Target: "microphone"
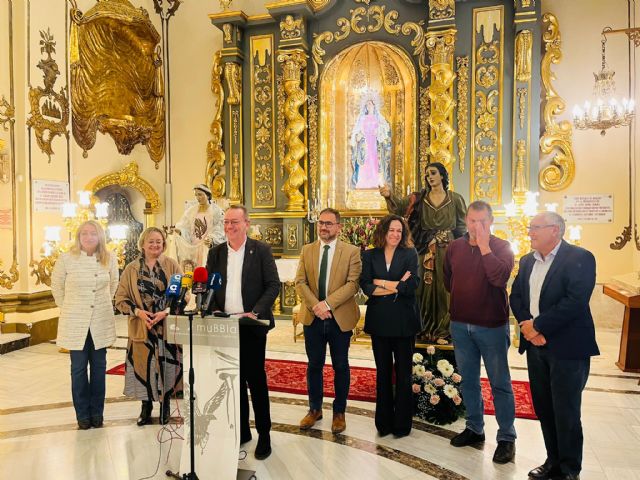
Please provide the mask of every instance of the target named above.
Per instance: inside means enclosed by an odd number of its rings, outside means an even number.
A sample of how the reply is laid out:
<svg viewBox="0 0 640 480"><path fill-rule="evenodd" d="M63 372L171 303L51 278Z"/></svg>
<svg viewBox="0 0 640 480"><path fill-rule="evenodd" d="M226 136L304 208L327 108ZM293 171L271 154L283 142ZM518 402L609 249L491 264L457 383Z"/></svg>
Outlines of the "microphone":
<svg viewBox="0 0 640 480"><path fill-rule="evenodd" d="M196 296L196 311L201 311L203 301L203 297L207 290L207 285L208 275L207 271L205 267L198 267L194 270L193 279L193 284L192 291Z"/></svg>
<svg viewBox="0 0 640 480"><path fill-rule="evenodd" d="M183 315L185 306L186 306L185 297L188 291L191 287L193 283L193 272L187 272L182 276L181 283L181 288L178 300L176 306L176 314Z"/></svg>
<svg viewBox="0 0 640 480"><path fill-rule="evenodd" d="M170 277L165 294L165 300L170 310L173 310L175 302L179 299L182 277L183 276L179 274L175 274Z"/></svg>
<svg viewBox="0 0 640 480"><path fill-rule="evenodd" d="M202 312L206 312L210 310L212 300L215 292L221 288L222 288L222 277L220 273L216 272L212 272L209 277L207 285L207 294L203 303L202 308Z"/></svg>

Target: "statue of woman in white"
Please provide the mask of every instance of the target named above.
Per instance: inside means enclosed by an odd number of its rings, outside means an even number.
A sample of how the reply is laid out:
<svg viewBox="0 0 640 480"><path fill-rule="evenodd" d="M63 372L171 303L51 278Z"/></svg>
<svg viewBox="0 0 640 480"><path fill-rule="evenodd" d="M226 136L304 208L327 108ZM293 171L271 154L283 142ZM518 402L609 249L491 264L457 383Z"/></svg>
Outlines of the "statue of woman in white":
<svg viewBox="0 0 640 480"><path fill-rule="evenodd" d="M196 266L205 266L209 247L217 245L226 241L223 226L223 220L224 212L217 204L212 202L211 190L205 184L199 184L194 187L194 192L197 203L187 208L175 227L174 231L176 235L171 236L175 245L177 261L182 265L186 262Z"/></svg>

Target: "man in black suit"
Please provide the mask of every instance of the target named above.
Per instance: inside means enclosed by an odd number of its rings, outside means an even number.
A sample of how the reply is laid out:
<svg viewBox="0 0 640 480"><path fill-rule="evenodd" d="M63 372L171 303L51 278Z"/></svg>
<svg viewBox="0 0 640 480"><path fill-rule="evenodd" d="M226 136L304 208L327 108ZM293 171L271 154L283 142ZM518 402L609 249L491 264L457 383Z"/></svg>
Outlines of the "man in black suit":
<svg viewBox="0 0 640 480"><path fill-rule="evenodd" d="M518 273L512 287L510 302L512 310L521 327L520 353L526 352L534 408L540 421L547 452L545 463L529 472L530 479L577 480L581 471L583 438L580 416L582 392L588 379L591 356L599 355L589 301L595 285L596 273L595 257L588 251L562 241L566 225L561 216L552 212L544 212L531 219L529 230L533 252L522 257Z"/></svg>
<svg viewBox="0 0 640 480"><path fill-rule="evenodd" d="M240 326L240 422L241 444L251 440L247 384L251 391L256 429L259 435L254 457L260 460L267 458L271 453L270 435L271 421L265 363L266 340L268 330L274 327L274 319L271 309L280 289L280 282L275 262L269 245L246 237L250 222L246 208L241 205L234 205L227 210L224 217L224 229L227 241L211 249L208 254L207 269L209 273L216 272L221 274L224 285L215 293L210 310L217 310L254 319L269 319L270 326Z"/></svg>

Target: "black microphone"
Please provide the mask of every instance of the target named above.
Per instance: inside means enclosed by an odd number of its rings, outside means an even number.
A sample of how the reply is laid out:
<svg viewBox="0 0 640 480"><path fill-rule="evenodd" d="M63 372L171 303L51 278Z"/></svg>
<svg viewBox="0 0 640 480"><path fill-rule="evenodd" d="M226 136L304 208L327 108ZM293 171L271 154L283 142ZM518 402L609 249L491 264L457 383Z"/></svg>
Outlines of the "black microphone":
<svg viewBox="0 0 640 480"><path fill-rule="evenodd" d="M216 290L219 290L222 286L222 278L221 274L217 272L214 272L209 275L207 286L207 293L204 301L202 307L202 312L208 312L211 307L211 303Z"/></svg>
<svg viewBox="0 0 640 480"><path fill-rule="evenodd" d="M166 307L173 311L175 303L179 298L181 285L182 275L180 274L175 274L170 277L167 288L165 292L165 297Z"/></svg>
<svg viewBox="0 0 640 480"><path fill-rule="evenodd" d="M204 295L207 291L207 285L208 275L207 271L205 267L198 267L194 270L193 277L193 282L192 293L196 295L196 312L200 311L202 310L203 298Z"/></svg>

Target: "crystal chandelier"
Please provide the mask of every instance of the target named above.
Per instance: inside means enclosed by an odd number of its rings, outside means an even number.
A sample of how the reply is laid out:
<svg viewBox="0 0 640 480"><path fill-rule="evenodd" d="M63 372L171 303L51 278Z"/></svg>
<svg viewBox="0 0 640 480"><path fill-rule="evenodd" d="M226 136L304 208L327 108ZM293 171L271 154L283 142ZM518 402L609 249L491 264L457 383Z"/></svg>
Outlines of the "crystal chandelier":
<svg viewBox="0 0 640 480"><path fill-rule="evenodd" d="M62 226L45 226L45 241L41 249L42 259L31 261L32 273L37 279L37 284L43 284L50 286L53 268L61 253L68 251L74 243L77 230L81 224L88 220L95 220L103 227L107 236L107 248L116 255L120 269L124 268L125 257L124 252L127 236L128 225L107 225L109 204L105 202L92 204L92 191L77 191L78 203L64 203L62 207L62 216L64 227L69 233L67 242L61 239Z"/></svg>
<svg viewBox="0 0 640 480"><path fill-rule="evenodd" d="M615 71L609 69L606 60L606 34L613 31L609 26L603 30L601 43L602 61L600 72L594 73L595 81L594 90L595 104L586 101L583 108L576 105L573 110L573 121L575 128L583 130L590 129L600 130L602 135L606 135L606 130L612 127L629 126L635 114L635 103L633 99L624 99L620 103L615 97Z"/></svg>

